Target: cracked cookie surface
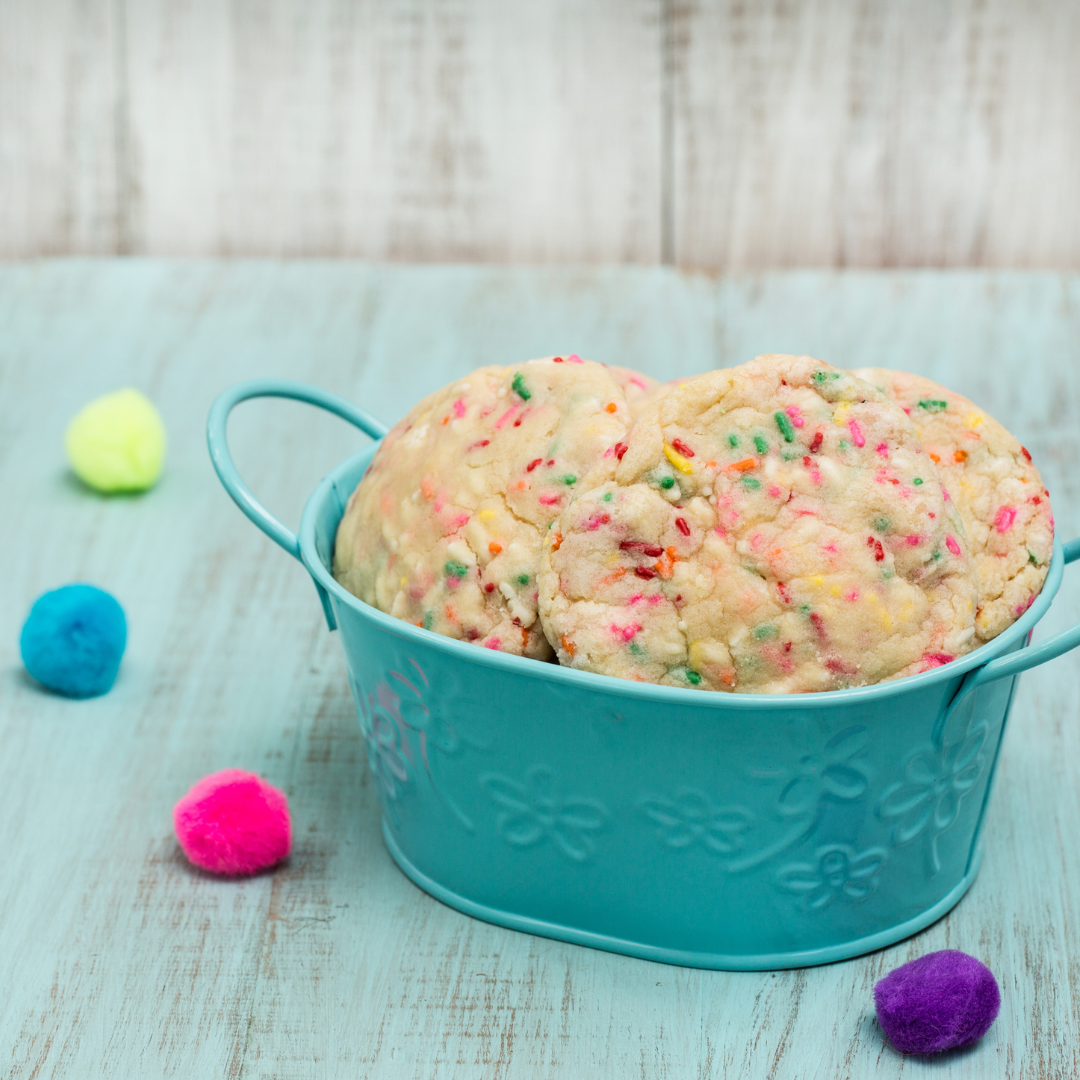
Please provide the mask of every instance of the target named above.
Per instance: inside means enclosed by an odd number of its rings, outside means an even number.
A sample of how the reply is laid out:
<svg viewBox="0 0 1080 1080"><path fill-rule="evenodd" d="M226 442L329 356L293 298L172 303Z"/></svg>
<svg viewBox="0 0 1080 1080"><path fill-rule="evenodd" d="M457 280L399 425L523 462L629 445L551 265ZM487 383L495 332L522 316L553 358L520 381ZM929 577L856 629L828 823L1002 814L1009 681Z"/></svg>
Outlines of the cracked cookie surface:
<svg viewBox="0 0 1080 1080"><path fill-rule="evenodd" d="M382 611L435 632L513 654L548 660L552 652L537 619L537 575L544 535L575 489L627 431L631 418L619 381L637 375L623 370L617 376L602 365L571 356L529 361L515 366L482 368L423 399L385 438L364 478L351 496L335 540L334 575L348 591Z"/></svg>
<svg viewBox="0 0 1080 1080"><path fill-rule="evenodd" d="M974 566L979 597L975 623L977 641L990 641L1020 617L1039 594L1047 574L1053 547L1054 523L1047 491L1029 453L1006 428L970 400L926 378L912 374L880 368L862 368L853 373L877 387L902 406L915 424L925 448L934 461L965 525Z"/></svg>
<svg viewBox="0 0 1080 1080"><path fill-rule="evenodd" d="M937 667L970 650L974 636L975 586L961 523L943 493L940 477L903 410L862 380L808 357L764 356L738 368L718 371L682 382L642 415L591 488L575 495L547 539L540 576L540 615L562 664L628 679L709 690L770 693L819 691L868 684Z"/></svg>

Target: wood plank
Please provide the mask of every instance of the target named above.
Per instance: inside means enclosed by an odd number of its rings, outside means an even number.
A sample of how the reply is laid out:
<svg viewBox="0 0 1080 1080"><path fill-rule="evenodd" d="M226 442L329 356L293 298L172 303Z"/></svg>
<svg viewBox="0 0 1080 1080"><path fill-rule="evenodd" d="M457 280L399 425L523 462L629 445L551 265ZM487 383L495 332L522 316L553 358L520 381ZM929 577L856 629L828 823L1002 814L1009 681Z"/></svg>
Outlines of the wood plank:
<svg viewBox="0 0 1080 1080"><path fill-rule="evenodd" d="M123 89L119 60L122 49L122 26L117 5L104 0L0 0L0 259L62 253L113 253L126 250L125 205L127 191L118 163L124 149Z"/></svg>
<svg viewBox="0 0 1080 1080"><path fill-rule="evenodd" d="M0 401L0 475L9 514L0 545L0 783L0 986L0 1041L11 1080L62 1076L463 1077L899 1076L926 1071L948 1078L1069 1077L1078 1071L1080 928L1073 916L1080 874L1073 838L1080 829L1079 657L1064 657L1021 682L987 826L985 864L971 892L950 915L916 938L868 958L800 972L736 974L660 966L503 930L468 919L424 895L396 870L381 844L376 803L335 637L327 632L305 574L240 516L216 483L202 441L206 408L222 386L256 374L303 378L351 395L390 421L418 395L477 364L566 348L672 375L738 361L763 348L802 348L836 362L897 364L944 379L1009 422L1031 449L1052 492L1062 536L1080 534L1080 277L1045 274L782 274L719 280L658 269L547 270L366 266L349 263L73 262L0 268ZM1003 1015L980 1047L927 1064L902 1059L884 1045L872 1015L872 983L902 960L948 945L980 954L1003 983ZM170 806L197 776L231 764L258 770L289 791L297 837L294 857L275 873L241 883L217 881L189 869L171 838ZM16 643L21 617L37 591L79 577L110 587L128 608L132 641L117 688L99 701L72 704L39 693L20 672ZM172 440L162 486L141 499L98 500L65 476L60 443L64 422L87 397L125 382L143 387L161 404ZM364 441L343 425L282 402L241 408L231 428L240 468L283 520L292 522L321 473ZM1069 577L1039 636L1074 621L1080 584Z"/></svg>
<svg viewBox="0 0 1080 1080"><path fill-rule="evenodd" d="M809 266L1075 266L1080 245L1080 211L1072 194L1080 185L1080 128L1072 121L1080 95L1080 75L1072 54L1080 27L1080 7L1048 0L969 0L944 6L929 0L898 4L816 0L803 4L730 2L674 6L674 219L676 260L683 265L732 270Z"/></svg>
<svg viewBox="0 0 1080 1080"><path fill-rule="evenodd" d="M363 255L367 258L517 261L656 261L659 256L660 36L658 0L606 1L582 8L565 0L510 6L491 0L455 0L447 4L276 0L270 4L153 1L129 6L127 63L137 199L133 210L138 250L156 254Z"/></svg>

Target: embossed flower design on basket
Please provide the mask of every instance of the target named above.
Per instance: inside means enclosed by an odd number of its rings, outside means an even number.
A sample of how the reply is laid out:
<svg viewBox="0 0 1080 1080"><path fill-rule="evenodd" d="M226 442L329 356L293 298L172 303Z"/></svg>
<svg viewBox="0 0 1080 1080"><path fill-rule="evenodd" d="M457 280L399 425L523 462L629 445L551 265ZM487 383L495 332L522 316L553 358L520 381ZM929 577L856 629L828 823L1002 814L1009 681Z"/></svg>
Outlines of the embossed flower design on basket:
<svg viewBox="0 0 1080 1080"><path fill-rule="evenodd" d="M871 847L857 853L854 848L846 845L829 845L816 849L816 863L805 862L788 864L779 871L777 882L782 889L800 896L803 908L808 911L820 911L842 896L855 901L865 900L876 888L878 875L888 858L887 848Z"/></svg>
<svg viewBox="0 0 1080 1080"><path fill-rule="evenodd" d="M869 733L864 725L856 725L845 729L823 741L815 723L804 719L792 741L792 752L787 762L778 765L760 766L750 770L750 779L778 782L781 787L774 803L774 814L788 826L778 838L732 863L728 869L736 871L756 866L810 835L819 822L827 800L849 801L863 798L869 789L869 773L864 759L869 742Z"/></svg>
<svg viewBox="0 0 1080 1080"><path fill-rule="evenodd" d="M530 847L548 839L567 857L580 863L590 858L596 847L593 834L603 826L609 815L603 806L594 799L582 797L561 798L556 790L551 770L545 766L536 765L527 770L523 784L503 775L491 773L481 776L480 781L488 791L493 803L500 808L496 818L496 830L505 841L515 847Z"/></svg>
<svg viewBox="0 0 1080 1080"><path fill-rule="evenodd" d="M733 854L745 845L745 833L754 820L753 813L739 806L718 807L701 791L689 787L677 791L672 799L656 796L646 796L639 804L650 819L657 824L664 843L671 848L682 849L700 843L717 854Z"/></svg>
<svg viewBox="0 0 1080 1080"><path fill-rule="evenodd" d="M396 706L391 693L384 683L378 684L375 694L366 693L350 673L349 680L358 713L361 729L367 748L369 763L372 772L380 782L388 798L397 799L399 792L399 784L407 781L409 776L407 764L402 753L400 717L396 716Z"/></svg>
<svg viewBox="0 0 1080 1080"><path fill-rule="evenodd" d="M908 844L922 834L928 836L927 855L931 877L941 869L937 840L957 819L963 799L973 788L981 775L985 761L982 749L988 735L987 723L979 721L970 726L960 741L939 747L932 743L922 746L909 755L904 767L904 779L893 784L882 793L877 812L883 820L895 822L892 841L898 845Z"/></svg>

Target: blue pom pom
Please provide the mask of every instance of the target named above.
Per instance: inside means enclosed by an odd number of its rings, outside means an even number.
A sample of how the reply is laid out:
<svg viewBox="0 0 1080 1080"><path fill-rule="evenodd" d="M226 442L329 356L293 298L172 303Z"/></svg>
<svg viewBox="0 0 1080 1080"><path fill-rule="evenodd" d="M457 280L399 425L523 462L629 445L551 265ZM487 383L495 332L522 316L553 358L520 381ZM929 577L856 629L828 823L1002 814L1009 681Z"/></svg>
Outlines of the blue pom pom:
<svg viewBox="0 0 1080 1080"><path fill-rule="evenodd" d="M121 605L108 593L91 585L73 584L42 594L34 604L21 632L20 647L23 663L31 676L49 689L70 697L83 698L105 694L114 684L126 643L126 621Z"/></svg>

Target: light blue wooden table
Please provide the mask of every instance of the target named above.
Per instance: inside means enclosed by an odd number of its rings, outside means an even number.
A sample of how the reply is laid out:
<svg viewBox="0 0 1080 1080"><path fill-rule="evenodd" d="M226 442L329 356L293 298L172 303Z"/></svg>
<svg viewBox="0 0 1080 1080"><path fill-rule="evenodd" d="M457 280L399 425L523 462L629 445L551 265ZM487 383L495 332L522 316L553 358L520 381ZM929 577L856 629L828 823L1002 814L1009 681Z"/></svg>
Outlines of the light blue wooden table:
<svg viewBox="0 0 1080 1080"><path fill-rule="evenodd" d="M255 375L305 379L351 397L390 422L422 394L477 365L570 350L669 377L742 361L761 351L805 351L839 365L876 364L925 372L974 398L1018 433L1044 472L1063 539L1080 535L1080 278L1045 274L788 274L724 280L651 269L382 268L350 263L59 261L0 267L0 566L0 889L0 1074L13 1078L412 1077L1077 1077L1080 1064L1080 659L1066 656L1021 682L986 829L985 863L973 890L949 916L919 936L877 955L820 969L740 975L667 967L524 935L475 922L420 893L392 864L380 839L374 794L338 651L304 573L241 517L216 482L203 445L206 410L220 388ZM947 945L978 954L1003 985L1002 1015L981 1046L931 1062L902 1059L884 1044L871 1009L874 980L904 960ZM259 771L289 793L296 832L295 855L277 872L239 883L215 880L189 868L172 837L170 807L197 777L229 765ZM75 703L40 692L21 671L16 644L22 618L40 590L86 579L114 591L129 612L130 645L116 688L105 698ZM65 422L89 397L131 383L158 401L172 439L166 477L145 497L99 499L67 474L61 446ZM240 468L273 510L292 522L321 473L359 446L363 438L331 418L270 401L239 409L232 428ZM1080 585L1070 577L1037 636L1065 627L1080 611Z"/></svg>

